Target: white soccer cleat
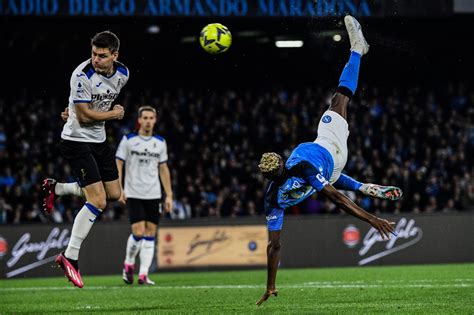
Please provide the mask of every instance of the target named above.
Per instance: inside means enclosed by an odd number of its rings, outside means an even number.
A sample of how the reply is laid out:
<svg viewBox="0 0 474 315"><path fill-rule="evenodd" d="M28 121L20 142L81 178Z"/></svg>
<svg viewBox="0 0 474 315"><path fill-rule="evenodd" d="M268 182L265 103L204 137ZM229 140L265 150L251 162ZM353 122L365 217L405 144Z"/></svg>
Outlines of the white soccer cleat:
<svg viewBox="0 0 474 315"><path fill-rule="evenodd" d="M370 196L375 198L394 201L399 199L402 198L403 194L402 190L400 188L393 186L383 186L375 184L369 184L364 184L358 189L365 195Z"/></svg>
<svg viewBox="0 0 474 315"><path fill-rule="evenodd" d="M368 53L369 49L369 45L365 39L362 30L361 26L357 20L353 16L347 15L344 19L345 26L349 36L351 47L351 51L357 52L362 56Z"/></svg>

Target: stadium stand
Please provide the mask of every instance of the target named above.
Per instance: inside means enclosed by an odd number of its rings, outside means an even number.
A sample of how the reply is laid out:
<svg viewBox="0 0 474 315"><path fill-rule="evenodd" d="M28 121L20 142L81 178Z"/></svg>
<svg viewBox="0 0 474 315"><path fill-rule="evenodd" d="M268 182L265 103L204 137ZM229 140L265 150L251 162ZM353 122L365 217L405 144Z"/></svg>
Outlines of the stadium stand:
<svg viewBox="0 0 474 315"><path fill-rule="evenodd" d="M128 106L125 120L107 123L108 142L117 144L123 134L134 131L137 107L150 103L158 108L160 115L157 132L168 141L169 160L176 200L171 218L204 217L229 217L262 215L265 180L257 171L257 162L261 153L271 150L287 156L298 143L315 140L318 118L328 104L332 91L329 87L317 86L292 88L260 88L236 90L223 89L210 92L197 89L168 89L163 93L126 91L123 102ZM474 210L474 175L472 159L474 155L474 91L470 85L453 84L440 91L423 87L386 89L363 85L350 107L349 157L345 172L361 181L401 186L406 194L402 202L394 203L369 199L359 195L349 195L369 211L395 213L408 212L423 213ZM74 181L70 169L61 158L57 149L62 122L59 115L65 103L56 97L44 99L26 93L20 97L0 99L0 189L0 223L19 223L51 220L41 214L41 179L46 176L56 176L59 180ZM287 210L291 214L341 213L321 197L315 196L302 204ZM56 222L71 222L82 202L76 198L61 198L56 205L56 212L51 219ZM113 203L104 214L101 220L118 220L126 218L125 209L117 203Z"/></svg>

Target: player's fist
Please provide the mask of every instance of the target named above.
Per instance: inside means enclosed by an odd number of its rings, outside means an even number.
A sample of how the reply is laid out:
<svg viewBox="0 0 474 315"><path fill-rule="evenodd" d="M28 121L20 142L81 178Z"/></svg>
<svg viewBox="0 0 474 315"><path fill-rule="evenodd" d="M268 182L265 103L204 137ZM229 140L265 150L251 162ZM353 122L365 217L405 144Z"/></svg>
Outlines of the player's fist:
<svg viewBox="0 0 474 315"><path fill-rule="evenodd" d="M121 120L124 116L124 110L123 106L119 105L119 104L115 105L114 104L113 111L114 111L116 115L116 119Z"/></svg>
<svg viewBox="0 0 474 315"><path fill-rule="evenodd" d="M66 107L62 113L61 111L61 117L64 122L66 122L68 120L69 114L68 108Z"/></svg>
<svg viewBox="0 0 474 315"><path fill-rule="evenodd" d="M173 201L172 197L170 196L166 196L165 201L165 209L166 213L170 213L172 209Z"/></svg>
<svg viewBox="0 0 474 315"><path fill-rule="evenodd" d="M394 228L395 222L389 222L388 220L379 218L377 217L373 217L375 218L370 219L370 224L376 229L377 229L383 239L390 239L390 233L394 234Z"/></svg>
<svg viewBox="0 0 474 315"><path fill-rule="evenodd" d="M121 195L118 201L121 203L125 205L127 200L127 198L123 190L122 189Z"/></svg>

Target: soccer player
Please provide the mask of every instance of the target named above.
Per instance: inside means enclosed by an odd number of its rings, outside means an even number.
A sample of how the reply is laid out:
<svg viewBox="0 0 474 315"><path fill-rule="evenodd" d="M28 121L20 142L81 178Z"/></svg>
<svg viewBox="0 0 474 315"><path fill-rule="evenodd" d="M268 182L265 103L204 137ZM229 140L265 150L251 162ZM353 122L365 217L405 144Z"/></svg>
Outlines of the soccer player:
<svg viewBox="0 0 474 315"><path fill-rule="evenodd" d="M160 178L166 194L164 206L166 212L171 212L173 198L171 186L170 172L167 163L167 145L165 139L158 135L153 135L153 130L157 120L156 110L150 106L141 106L138 111L138 119L139 129L137 133L131 133L123 137L116 152L116 161L119 174L119 183L125 177L125 183L120 202L126 203L129 213L132 232L128 238L123 271L123 279L125 283L132 284L134 275L135 259L138 253L140 254L139 284L154 285L155 283L149 279L148 272L153 259L155 246L155 238L160 217L162 192L161 191ZM125 163L125 176L122 175Z"/></svg>
<svg viewBox="0 0 474 315"><path fill-rule="evenodd" d="M62 113L62 118L68 118L61 135L60 152L70 165L73 173L77 178L79 182L71 183L58 183L53 179L49 178L44 180L43 185L45 196L43 208L46 213L51 213L56 196L71 194L84 197L86 201L75 218L69 243L65 251L56 257L56 262L63 270L66 276L76 287L83 288L83 282L80 274L78 261L81 244L87 236L96 219L105 208L107 200L118 200L121 195L121 188L114 156L114 150L106 143L105 122L109 120L122 119L124 115L124 108L120 105L114 105L111 110L112 104L129 78L129 69L118 61L120 41L116 35L108 30L95 35L91 41L91 58L80 64L73 72L70 81L70 93L68 110Z"/></svg>
<svg viewBox="0 0 474 315"><path fill-rule="evenodd" d="M361 183L342 173L347 160L347 140L349 133L347 121L347 106L356 90L361 57L368 52L369 47L363 35L360 25L356 19L347 15L344 20L351 44L351 52L349 60L342 72L339 83L329 108L322 116L318 126L318 136L314 142L302 143L294 149L286 162L276 153L264 153L259 164L259 168L265 178L270 180L266 193L264 204L269 234L269 243L267 249L267 284L265 292L256 304L260 305L272 295L278 296L275 282L280 256L280 235L282 228L285 208L292 206L299 203L317 191L330 200L346 212L370 224L377 229L383 238L389 238L389 233L394 233L393 227L394 223L377 217L363 210L337 189L358 191L366 195L383 199L396 200L402 197L402 191L396 187Z"/></svg>

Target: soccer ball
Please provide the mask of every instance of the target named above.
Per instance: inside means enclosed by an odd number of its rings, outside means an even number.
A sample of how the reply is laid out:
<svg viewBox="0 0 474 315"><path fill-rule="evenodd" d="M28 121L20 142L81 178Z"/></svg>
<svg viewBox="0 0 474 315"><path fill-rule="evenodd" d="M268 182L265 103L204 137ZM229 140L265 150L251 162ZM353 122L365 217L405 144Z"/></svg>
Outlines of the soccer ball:
<svg viewBox="0 0 474 315"><path fill-rule="evenodd" d="M200 43L203 49L207 52L211 54L219 54L224 52L228 50L231 45L232 41L232 36L228 28L223 25L219 23L213 23L205 26L202 30L200 34Z"/></svg>

